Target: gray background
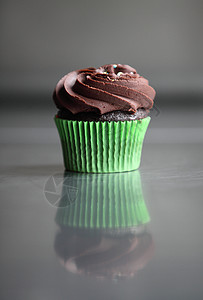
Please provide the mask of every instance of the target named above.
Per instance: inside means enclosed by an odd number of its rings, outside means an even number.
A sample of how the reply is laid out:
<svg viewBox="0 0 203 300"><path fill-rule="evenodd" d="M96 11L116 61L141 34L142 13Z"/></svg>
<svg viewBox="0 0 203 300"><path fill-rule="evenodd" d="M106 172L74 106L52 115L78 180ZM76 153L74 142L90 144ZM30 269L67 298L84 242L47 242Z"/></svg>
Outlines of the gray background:
<svg viewBox="0 0 203 300"><path fill-rule="evenodd" d="M147 0L139 1L132 0L124 1L119 0L113 1L93 1L37 0L33 1L27 0L2 0L1 5L1 55L0 59L1 73L1 91L5 94L12 93L43 93L50 96L57 81L65 74L74 69L92 66L96 67L108 63L118 63L129 64L136 68L139 73L147 77L152 85L161 93L201 93L203 89L203 63L202 59L203 45L202 33L203 23L202 12L203 4L202 0L178 0L164 1L159 0L151 1Z"/></svg>
<svg viewBox="0 0 203 300"><path fill-rule="evenodd" d="M203 200L203 158L203 108L202 95L203 91L202 34L203 23L202 12L202 1L157 1L84 1L2 0L0 6L1 75L0 90L1 97L0 123L0 299L5 300L44 300L66 299L75 300L86 299L167 300L203 300ZM137 272L133 278L117 282L85 276L77 276L68 272L61 266L54 249L55 236L58 228L55 222L56 208L52 207L45 198L43 192L45 183L51 175L64 172L63 161L60 142L53 118L56 112L56 108L51 98L56 82L66 73L75 69L92 66L99 66L107 63L121 63L133 65L141 75L146 76L157 92L155 105L158 110L152 110L150 125L145 138L140 169L144 198L151 217L149 228L153 238L155 247L154 255L145 267Z"/></svg>

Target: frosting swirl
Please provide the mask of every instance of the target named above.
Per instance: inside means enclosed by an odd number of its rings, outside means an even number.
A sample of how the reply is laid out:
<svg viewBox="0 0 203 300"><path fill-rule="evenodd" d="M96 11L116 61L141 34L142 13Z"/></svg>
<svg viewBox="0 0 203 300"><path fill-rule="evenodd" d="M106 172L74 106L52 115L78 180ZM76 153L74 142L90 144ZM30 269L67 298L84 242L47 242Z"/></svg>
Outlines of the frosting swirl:
<svg viewBox="0 0 203 300"><path fill-rule="evenodd" d="M99 114L103 114L114 111L124 111L134 113L140 108L148 110L152 108L155 95L155 90L149 85L148 80L138 74L135 69L128 65L114 64L108 64L110 65L105 65L97 69L91 68L83 69L71 72L66 75L58 82L54 91L53 98L57 107L60 109L66 109L75 114L83 112L94 112Z"/></svg>

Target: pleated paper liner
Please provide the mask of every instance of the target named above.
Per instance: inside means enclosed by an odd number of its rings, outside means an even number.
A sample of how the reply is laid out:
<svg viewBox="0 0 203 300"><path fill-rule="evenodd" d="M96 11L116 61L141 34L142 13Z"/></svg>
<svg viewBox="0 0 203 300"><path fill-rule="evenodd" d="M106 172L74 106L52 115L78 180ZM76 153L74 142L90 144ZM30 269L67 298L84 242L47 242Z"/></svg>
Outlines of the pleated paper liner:
<svg viewBox="0 0 203 300"><path fill-rule="evenodd" d="M60 136L63 153L64 163L66 170L81 172L101 173L116 172L135 170L139 167L140 163L142 147L145 134L151 117L147 117L141 120L129 121L94 122L66 120L55 117L55 122Z"/></svg>
<svg viewBox="0 0 203 300"><path fill-rule="evenodd" d="M90 174L69 172L65 172L62 193L60 202L56 217L57 224L73 228L90 229L125 229L134 228L147 223L150 221L149 215L143 196L139 171L133 171L133 172L106 174Z"/></svg>

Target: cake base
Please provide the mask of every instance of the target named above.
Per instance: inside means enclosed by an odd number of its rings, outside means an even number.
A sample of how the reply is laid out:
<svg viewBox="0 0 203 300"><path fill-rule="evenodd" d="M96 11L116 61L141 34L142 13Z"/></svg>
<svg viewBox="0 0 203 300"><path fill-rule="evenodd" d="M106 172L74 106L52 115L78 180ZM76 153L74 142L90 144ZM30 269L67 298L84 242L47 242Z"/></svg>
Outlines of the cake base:
<svg viewBox="0 0 203 300"><path fill-rule="evenodd" d="M85 112L74 114L73 114L68 110L62 109L64 110L59 110L58 115L59 118L69 120L88 121L92 121L96 122L100 121L102 122L107 121L111 122L112 121L118 122L119 121L126 121L139 120L145 118L149 115L149 110L146 110L142 108L140 108L134 113L132 113L124 111L114 111L106 113L102 115L92 112Z"/></svg>

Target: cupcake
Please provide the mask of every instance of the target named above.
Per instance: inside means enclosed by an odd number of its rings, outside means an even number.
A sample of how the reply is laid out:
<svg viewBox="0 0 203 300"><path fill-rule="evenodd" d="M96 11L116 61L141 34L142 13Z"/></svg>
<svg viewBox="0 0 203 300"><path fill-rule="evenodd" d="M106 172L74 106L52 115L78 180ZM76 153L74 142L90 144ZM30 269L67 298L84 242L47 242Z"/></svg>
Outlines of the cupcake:
<svg viewBox="0 0 203 300"><path fill-rule="evenodd" d="M80 172L103 173L130 171L139 168L144 137L150 120L149 114L150 110L153 106L153 100L155 96L155 90L148 84L148 80L138 74L135 69L127 65L115 64L105 65L97 69L93 68L83 69L71 72L66 75L60 80L56 86L53 96L56 105L59 110L55 117L55 121L61 141L65 168L67 170Z"/></svg>

